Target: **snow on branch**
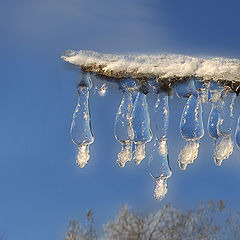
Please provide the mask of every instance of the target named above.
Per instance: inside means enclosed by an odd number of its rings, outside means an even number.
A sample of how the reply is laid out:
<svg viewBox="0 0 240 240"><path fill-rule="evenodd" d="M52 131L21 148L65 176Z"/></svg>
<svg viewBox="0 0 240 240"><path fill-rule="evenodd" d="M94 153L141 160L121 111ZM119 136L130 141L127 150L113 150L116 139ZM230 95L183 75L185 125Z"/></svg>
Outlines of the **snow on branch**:
<svg viewBox="0 0 240 240"><path fill-rule="evenodd" d="M197 77L204 80L216 80L223 81L240 82L240 59L231 59L218 57L210 58L200 58L182 55L172 55L168 54L154 55L127 55L105 54L92 51L81 50L77 51L67 50L61 58L67 62L81 67L83 71L90 71L101 76L118 79L129 77L140 79L146 79L157 78L161 80L168 80L168 81L188 78L189 77Z"/></svg>

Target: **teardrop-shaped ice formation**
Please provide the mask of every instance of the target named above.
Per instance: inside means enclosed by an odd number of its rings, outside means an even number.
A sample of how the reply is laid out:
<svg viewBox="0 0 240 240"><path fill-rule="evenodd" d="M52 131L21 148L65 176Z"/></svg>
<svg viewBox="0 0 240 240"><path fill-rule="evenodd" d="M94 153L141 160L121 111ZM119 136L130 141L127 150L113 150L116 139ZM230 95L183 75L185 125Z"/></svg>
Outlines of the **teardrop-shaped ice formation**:
<svg viewBox="0 0 240 240"><path fill-rule="evenodd" d="M222 88L218 82L211 82L209 86L208 99L212 104L211 112L210 112L208 120L208 125L207 125L209 136L214 139L215 143L216 141L220 135L219 127L220 121L220 114L219 110L220 106L219 105L221 96Z"/></svg>
<svg viewBox="0 0 240 240"><path fill-rule="evenodd" d="M154 107L153 116L153 131L155 135L155 140L152 153L151 152L151 156L149 160L149 167L151 176L155 178L155 179L162 178L169 178L171 175L171 169L169 165L168 151L167 142L167 133L169 122L169 114L168 97L168 93L166 92L159 92L157 100Z"/></svg>
<svg viewBox="0 0 240 240"><path fill-rule="evenodd" d="M131 161L132 157L132 140L131 142L132 135L132 131L130 115L133 106L131 93L127 91L123 91L123 97L117 113L116 116L114 128L115 137L122 145L122 149L120 153L118 155L118 159L117 161L120 166L120 167L124 167L127 161Z"/></svg>
<svg viewBox="0 0 240 240"><path fill-rule="evenodd" d="M191 95L193 95L197 96L197 92L194 84L194 78L190 78L184 81L178 82L175 87L176 94L179 98L188 97Z"/></svg>
<svg viewBox="0 0 240 240"><path fill-rule="evenodd" d="M79 86L78 91L78 101L77 106L73 114L73 119L72 121L70 133L71 133L72 140L78 147L77 163L79 167L83 168L86 164L89 159L90 155L89 154L89 145L93 143L94 139L93 133L92 133L90 117L89 106L89 90L91 86L91 81L89 75L84 74L82 79L78 86Z"/></svg>
<svg viewBox="0 0 240 240"><path fill-rule="evenodd" d="M201 102L199 98L193 95L191 95L188 99L188 100L185 106L181 117L180 126L180 130L182 137L188 141L189 140L199 140L203 137L204 133L203 123L202 118L202 106Z"/></svg>
<svg viewBox="0 0 240 240"><path fill-rule="evenodd" d="M221 165L223 160L229 158L233 151L233 142L231 137L232 133L233 119L233 111L234 101L236 97L236 93L229 91L225 90L222 95L222 99L220 101L220 105L219 103L220 108L219 112L220 116L219 129L220 137L218 138L216 147L214 155L214 160L217 166Z"/></svg>
<svg viewBox="0 0 240 240"><path fill-rule="evenodd" d="M150 119L147 101L146 99L146 95L141 91L139 91L135 100L131 116L132 127L133 131L133 136L132 141L134 142L135 146L134 154L133 159L134 160L136 164L140 164L141 162L145 157L145 144L150 141L151 141L152 137L152 132L150 128Z"/></svg>
<svg viewBox="0 0 240 240"><path fill-rule="evenodd" d="M188 141L190 141L188 143L180 153L178 157L178 160L180 168L185 170L187 165L192 162L196 159L198 155L199 141L203 136L204 135L204 131L202 117L202 105L199 97L197 97L193 95L191 95L188 99L188 100L185 106L181 117L180 126L180 130L182 137Z"/></svg>
<svg viewBox="0 0 240 240"><path fill-rule="evenodd" d="M218 108L218 104L217 103L213 103L212 106L211 112L210 112L208 120L208 130L209 136L215 140L220 136L219 127L220 120L220 116Z"/></svg>
<svg viewBox="0 0 240 240"><path fill-rule="evenodd" d="M237 121L237 126L235 136L236 143L239 148L240 148L240 116L239 114L238 123Z"/></svg>

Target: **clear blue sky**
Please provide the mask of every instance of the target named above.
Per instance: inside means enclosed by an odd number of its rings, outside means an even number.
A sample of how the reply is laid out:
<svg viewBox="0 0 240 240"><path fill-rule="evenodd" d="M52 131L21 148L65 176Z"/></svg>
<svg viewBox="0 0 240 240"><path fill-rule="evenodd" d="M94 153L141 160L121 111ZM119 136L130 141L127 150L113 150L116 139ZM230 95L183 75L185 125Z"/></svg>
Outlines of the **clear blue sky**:
<svg viewBox="0 0 240 240"><path fill-rule="evenodd" d="M126 203L138 210L151 211L155 210L167 202L178 208L187 209L196 207L200 200L225 199L239 210L240 194L239 190L240 178L240 150L236 148L230 159L225 161L221 168L215 166L212 159L212 144L206 132L201 144L199 159L184 172L177 167L176 161L178 153L185 144L181 137L178 129L180 117L185 101L176 98L170 101L170 119L169 142L170 159L174 174L169 181L169 191L165 200L161 203L156 202L153 197L154 183L148 174L146 161L138 167L131 164L121 170L115 162L120 145L114 138L113 129L115 114L121 98L121 93L112 85L108 95L104 98L91 94L91 104L92 124L95 137L95 141L91 148L91 160L84 169L79 169L75 164L76 150L71 141L69 133L72 115L76 102L75 86L78 75L61 61L60 56L63 51L69 49L86 49L109 53L137 52L152 53L166 52L193 55L222 56L240 58L240 45L239 14L240 4L238 0L221 1L217 0L194 1L190 0L135 0L131 1L99 0L10 0L1 2L0 13L0 46L1 50L0 67L0 198L0 232L6 232L8 239L28 240L63 239L68 221L73 217L82 219L89 208L93 210L98 225L104 223L110 218L114 217L122 203ZM205 122L210 108L204 106L204 118ZM236 102L235 114L239 115L239 98ZM152 107L151 96L148 101Z"/></svg>

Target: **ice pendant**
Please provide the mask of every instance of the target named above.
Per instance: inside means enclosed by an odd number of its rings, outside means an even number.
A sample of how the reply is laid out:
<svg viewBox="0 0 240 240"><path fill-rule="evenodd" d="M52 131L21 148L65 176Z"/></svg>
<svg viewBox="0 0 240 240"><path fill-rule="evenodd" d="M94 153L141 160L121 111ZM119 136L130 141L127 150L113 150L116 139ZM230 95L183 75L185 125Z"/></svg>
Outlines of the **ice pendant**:
<svg viewBox="0 0 240 240"><path fill-rule="evenodd" d="M115 137L122 145L122 149L118 155L118 159L117 161L120 167L124 167L127 162L132 160L132 152L133 144L132 140L133 138L132 119L131 119L133 107L133 97L135 98L136 93L137 89L138 91L139 85L136 80L129 78L122 80L120 86L122 88L123 94L122 100L117 112L116 116L114 129Z"/></svg>
<svg viewBox="0 0 240 240"><path fill-rule="evenodd" d="M221 165L223 160L229 158L233 151L233 143L231 135L232 135L233 117L233 111L234 101L236 97L236 93L225 90L222 95L223 95L221 100L220 101L220 110L219 112L220 116L219 131L220 135L217 141L217 143L214 155L214 160L216 165L219 166Z"/></svg>
<svg viewBox="0 0 240 240"><path fill-rule="evenodd" d="M218 108L218 104L216 103L212 103L212 108L209 116L208 123L208 132L210 137L214 139L215 142L220 135L219 128L220 119L220 116Z"/></svg>
<svg viewBox="0 0 240 240"><path fill-rule="evenodd" d="M171 169L169 165L168 153L167 140L167 133L169 122L169 113L168 98L168 94L169 93L161 91L163 92L159 92L157 100L154 107L153 116L153 132L155 136L155 140L152 153L151 154L149 161L150 175L156 179L161 178L169 178L171 175Z"/></svg>
<svg viewBox="0 0 240 240"><path fill-rule="evenodd" d="M139 91L136 97L131 115L131 119L133 132L133 136L132 141L133 141L135 146L133 158L136 164L140 164L141 162L145 157L145 144L150 141L151 141L152 137L152 133L150 127L150 120L147 101L146 96L141 89Z"/></svg>
<svg viewBox="0 0 240 240"><path fill-rule="evenodd" d="M122 149L120 153L118 155L118 159L117 161L120 167L124 167L127 161L131 161L132 157L132 147L131 134L132 136L131 123L130 114L132 110L133 105L132 102L132 98L131 94L127 91L124 91L122 100L117 112L115 122L114 130L115 134L115 138L122 144Z"/></svg>
<svg viewBox="0 0 240 240"><path fill-rule="evenodd" d="M216 141L220 135L219 129L220 119L219 104L221 96L222 88L218 82L211 82L209 88L208 99L212 104L211 112L210 112L208 120L208 132L210 137L214 139L215 143L216 143Z"/></svg>
<svg viewBox="0 0 240 240"><path fill-rule="evenodd" d="M204 133L203 123L202 118L202 105L199 97L197 97L193 95L191 95L188 99L188 100L185 106L181 117L180 126L180 131L183 138L188 141L188 143L180 153L178 157L178 159L179 165L181 169L185 170L188 164L193 162L197 157L198 156L199 140L203 137Z"/></svg>
<svg viewBox="0 0 240 240"><path fill-rule="evenodd" d="M89 91L91 87L91 80L89 76L89 74L83 74L83 77L81 81L78 86L78 101L77 106L73 114L73 118L71 126L71 131L70 131L73 143L74 142L77 146L78 144L78 153L76 162L79 167L83 168L86 164L89 159L90 155L89 154L89 145L93 143L94 139L93 133L92 133L90 117L89 106Z"/></svg>

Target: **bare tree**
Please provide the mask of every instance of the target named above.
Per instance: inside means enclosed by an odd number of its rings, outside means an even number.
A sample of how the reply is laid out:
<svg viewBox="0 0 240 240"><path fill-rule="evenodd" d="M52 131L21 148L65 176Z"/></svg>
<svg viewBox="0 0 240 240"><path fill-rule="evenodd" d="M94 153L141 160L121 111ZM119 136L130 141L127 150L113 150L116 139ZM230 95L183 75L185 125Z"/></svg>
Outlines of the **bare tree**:
<svg viewBox="0 0 240 240"><path fill-rule="evenodd" d="M90 220L88 215L88 225L80 227L79 221L71 221L69 227L65 240L94 240L98 239L107 240L184 240L240 240L240 225L239 227L240 216L240 212L232 212L231 208L227 208L225 201L219 200L221 201L210 201L205 204L202 201L197 210L184 213L179 210L167 205L163 208L152 214L142 214L129 209L126 205L122 206L118 214L114 220L109 220L107 224L104 227L104 234L100 237L98 237L94 228L93 214L90 211Z"/></svg>

